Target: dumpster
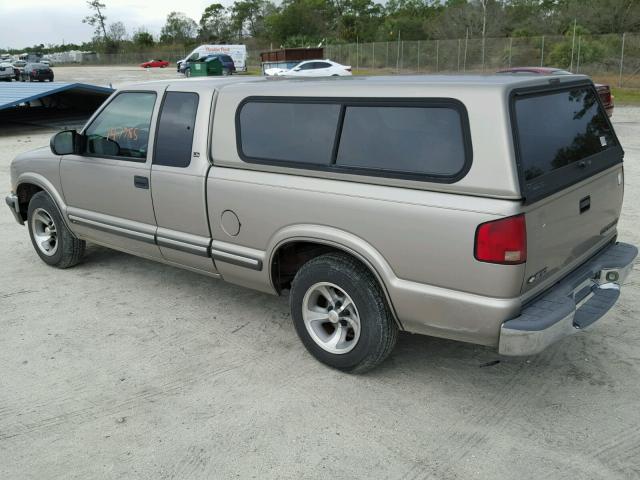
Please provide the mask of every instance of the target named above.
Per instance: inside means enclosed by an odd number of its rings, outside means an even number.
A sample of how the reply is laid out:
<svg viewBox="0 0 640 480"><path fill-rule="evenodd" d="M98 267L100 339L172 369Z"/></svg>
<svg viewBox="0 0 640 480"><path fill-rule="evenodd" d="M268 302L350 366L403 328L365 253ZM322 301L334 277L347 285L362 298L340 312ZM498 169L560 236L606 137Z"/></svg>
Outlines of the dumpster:
<svg viewBox="0 0 640 480"><path fill-rule="evenodd" d="M190 76L194 77L209 76L218 76L223 75L223 66L221 61L216 57L206 57L202 59L204 61L197 61L192 63L190 69Z"/></svg>

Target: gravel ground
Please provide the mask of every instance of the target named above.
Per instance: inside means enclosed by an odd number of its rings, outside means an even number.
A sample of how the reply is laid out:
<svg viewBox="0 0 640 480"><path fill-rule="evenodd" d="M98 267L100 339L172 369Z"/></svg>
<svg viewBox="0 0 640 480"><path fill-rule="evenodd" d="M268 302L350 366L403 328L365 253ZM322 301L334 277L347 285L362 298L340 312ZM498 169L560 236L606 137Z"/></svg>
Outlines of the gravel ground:
<svg viewBox="0 0 640 480"><path fill-rule="evenodd" d="M565 339L537 357L516 359L502 358L489 348L403 333L393 354L380 368L364 376L348 376L320 365L305 352L292 328L287 301L92 245L83 264L63 272L46 266L34 253L25 228L16 224L7 208L1 207L0 224L0 479L176 478L489 479L624 479L640 477L640 334L636 323L640 312L640 275L632 273L616 307L590 331ZM626 197L619 238L640 245L640 109L617 108L613 119L626 151ZM4 128L0 133L0 184L9 187L9 162L17 153L46 144L52 131ZM148 76L176 74L168 70L141 73ZM93 71L80 81L103 75ZM59 80L70 67L57 69Z"/></svg>

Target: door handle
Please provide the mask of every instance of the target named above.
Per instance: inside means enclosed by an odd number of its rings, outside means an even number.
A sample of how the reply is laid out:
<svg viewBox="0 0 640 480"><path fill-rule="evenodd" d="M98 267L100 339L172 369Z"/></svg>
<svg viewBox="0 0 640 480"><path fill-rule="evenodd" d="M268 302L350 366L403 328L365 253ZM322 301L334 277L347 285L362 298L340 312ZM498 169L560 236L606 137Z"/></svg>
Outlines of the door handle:
<svg viewBox="0 0 640 480"><path fill-rule="evenodd" d="M149 180L147 177L141 176L134 176L134 186L137 188L145 189L149 189Z"/></svg>

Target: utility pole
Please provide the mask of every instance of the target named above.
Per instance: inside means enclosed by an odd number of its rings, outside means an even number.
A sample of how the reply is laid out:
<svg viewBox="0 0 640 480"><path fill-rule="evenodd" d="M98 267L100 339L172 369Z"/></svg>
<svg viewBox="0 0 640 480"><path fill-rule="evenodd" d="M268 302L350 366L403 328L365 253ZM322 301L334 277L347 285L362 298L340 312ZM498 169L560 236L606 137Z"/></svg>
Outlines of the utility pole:
<svg viewBox="0 0 640 480"><path fill-rule="evenodd" d="M624 58L625 41L626 33L623 33L622 38L621 56L620 59L620 67L619 78L618 87L622 87L623 66Z"/></svg>
<svg viewBox="0 0 640 480"><path fill-rule="evenodd" d="M574 50L575 46L576 28L577 21L578 20L574 19L574 23L572 40L571 59L569 71L573 70Z"/></svg>

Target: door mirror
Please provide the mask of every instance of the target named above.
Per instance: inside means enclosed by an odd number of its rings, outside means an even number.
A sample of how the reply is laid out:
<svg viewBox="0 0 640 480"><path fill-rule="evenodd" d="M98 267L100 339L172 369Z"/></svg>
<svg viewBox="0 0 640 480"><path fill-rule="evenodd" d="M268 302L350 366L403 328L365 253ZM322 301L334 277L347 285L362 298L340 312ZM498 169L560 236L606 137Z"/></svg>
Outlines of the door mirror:
<svg viewBox="0 0 640 480"><path fill-rule="evenodd" d="M55 134L50 141L50 147L52 152L56 155L65 155L77 153L80 153L79 143L80 135L74 130L65 130Z"/></svg>
<svg viewBox="0 0 640 480"><path fill-rule="evenodd" d="M297 67L292 70L294 71L299 71L302 69L299 67Z"/></svg>

